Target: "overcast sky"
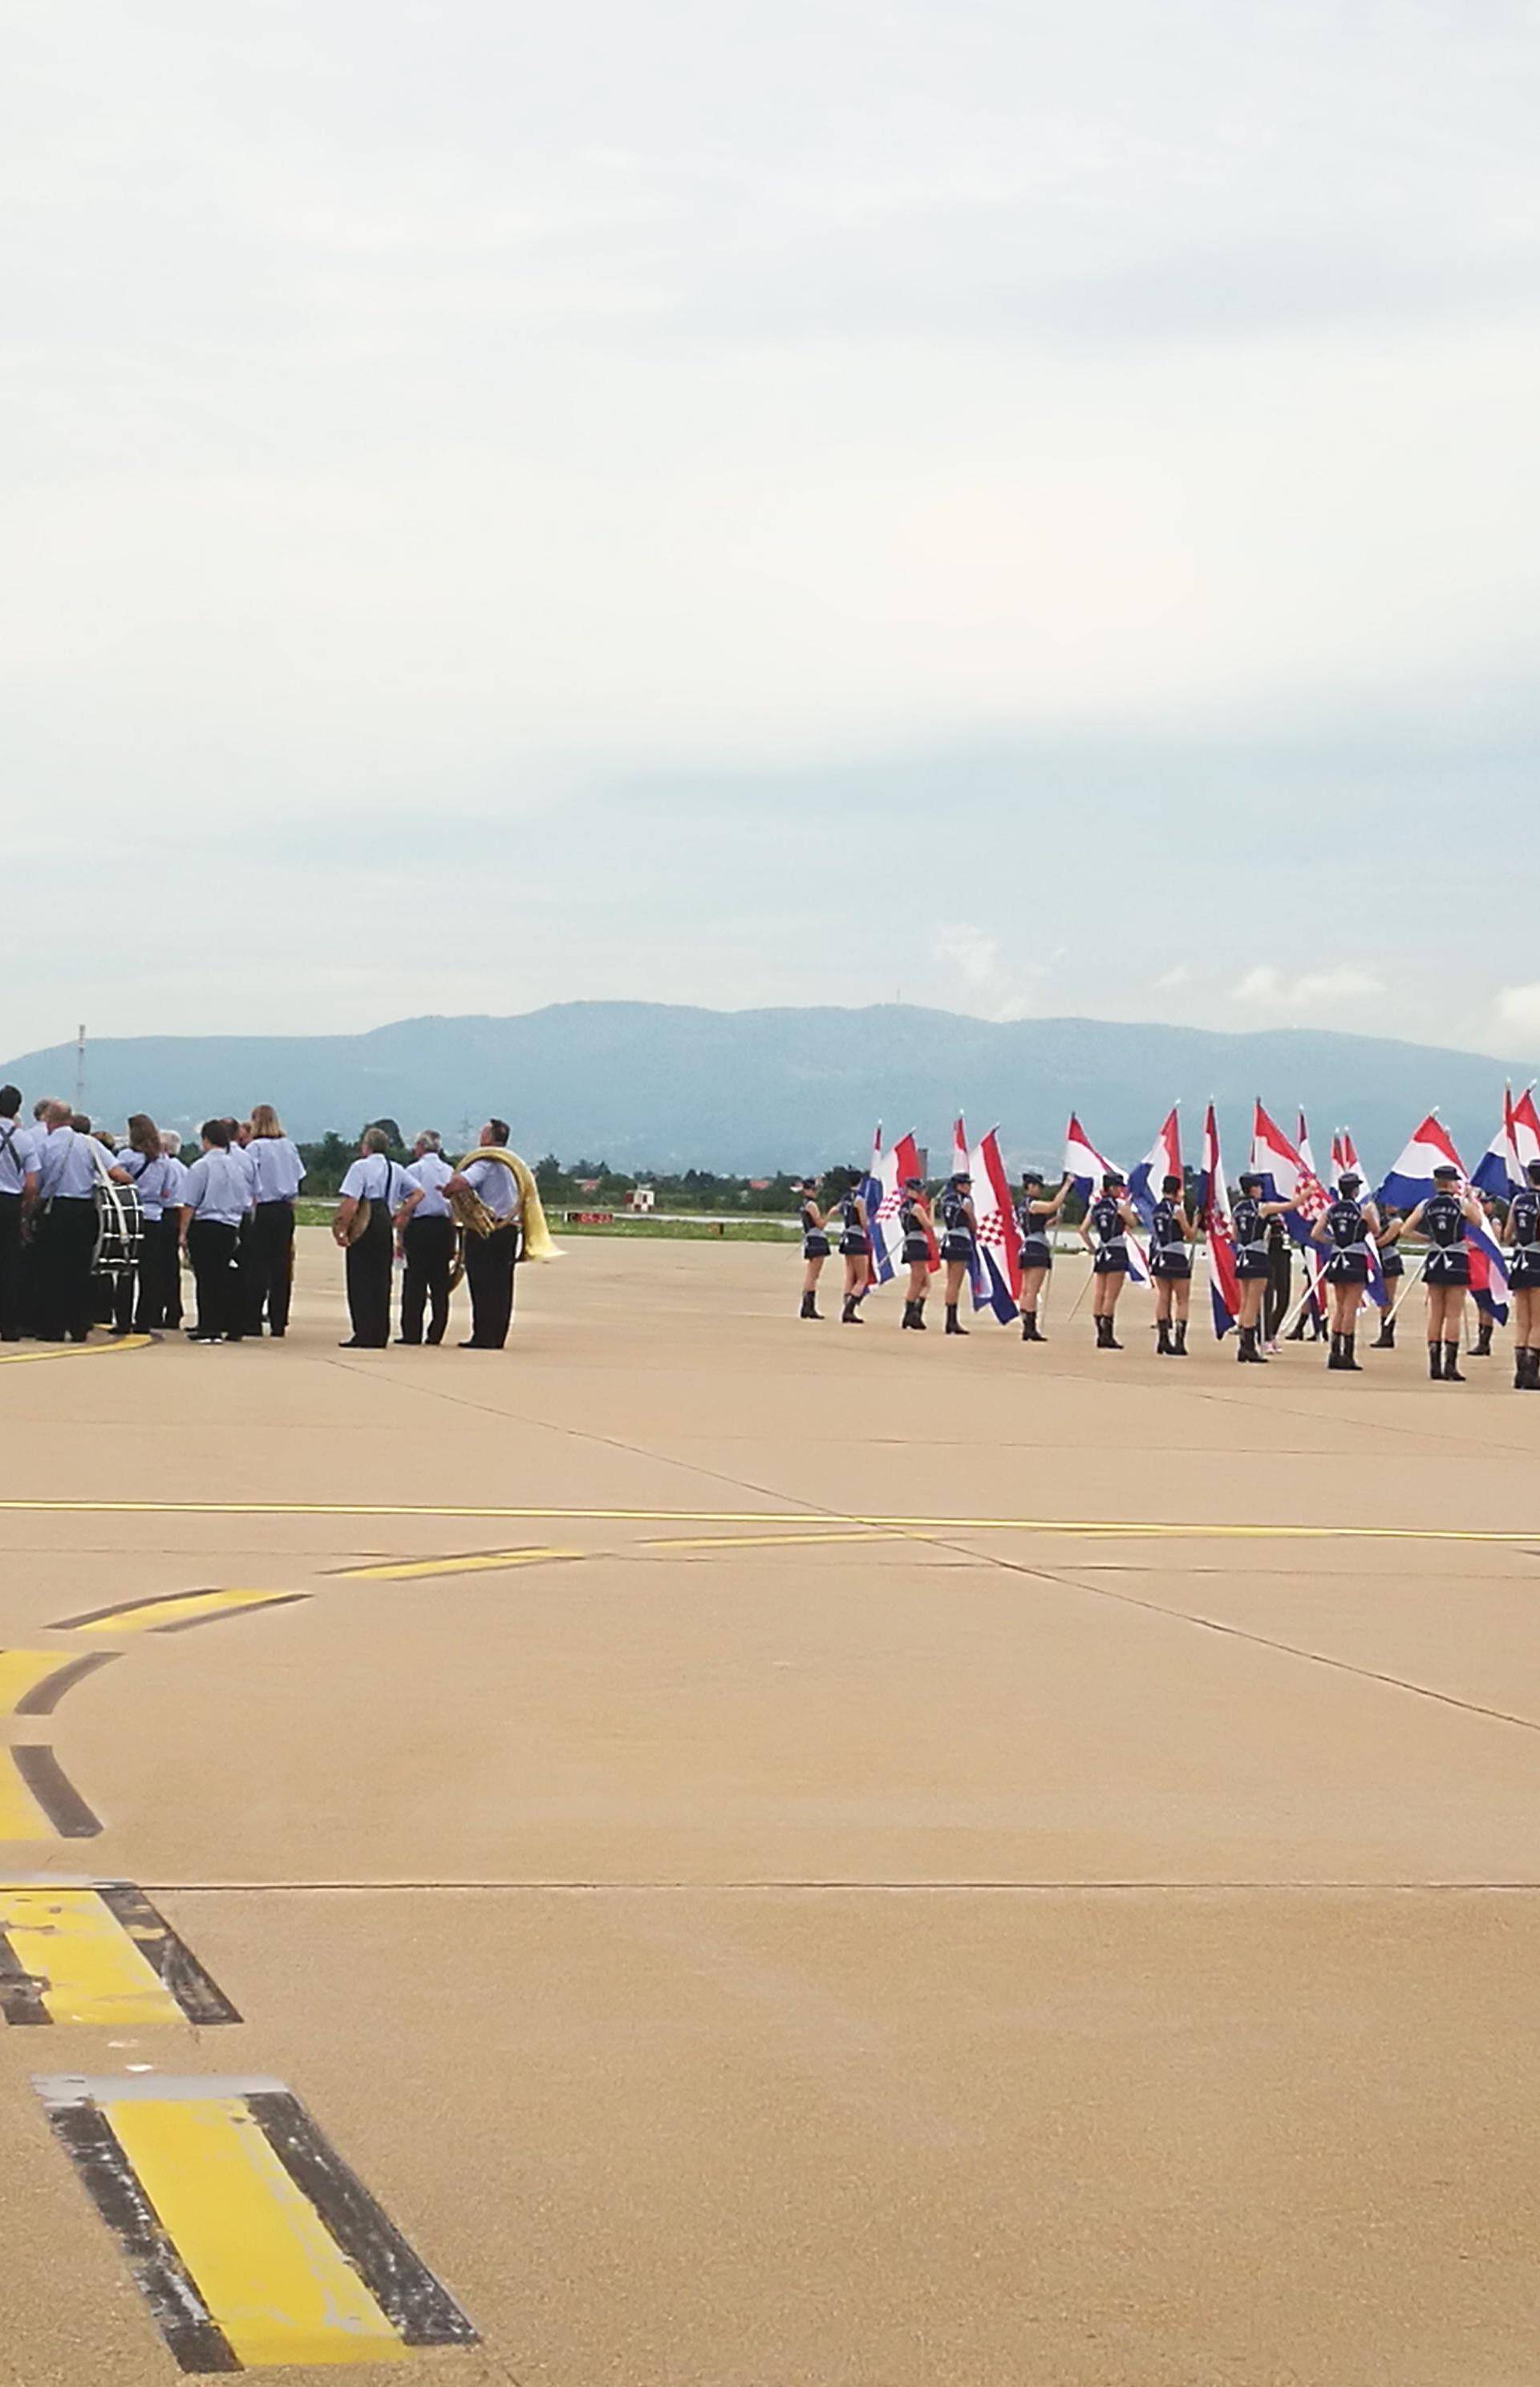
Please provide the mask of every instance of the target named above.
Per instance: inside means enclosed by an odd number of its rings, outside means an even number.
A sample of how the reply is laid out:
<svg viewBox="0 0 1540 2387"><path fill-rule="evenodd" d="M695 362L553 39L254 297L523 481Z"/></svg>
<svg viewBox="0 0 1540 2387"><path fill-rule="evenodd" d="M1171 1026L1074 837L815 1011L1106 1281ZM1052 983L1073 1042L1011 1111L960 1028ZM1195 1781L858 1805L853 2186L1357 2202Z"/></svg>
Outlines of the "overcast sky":
<svg viewBox="0 0 1540 2387"><path fill-rule="evenodd" d="M1540 408L1540 9L1479 0L6 0L0 127L7 362L0 417L6 947L0 1053L94 1031L349 1029L423 1011L510 1012L584 994L746 1004L903 998L998 1017L1040 1012L1393 1032L1540 1061L1537 429Z"/></svg>

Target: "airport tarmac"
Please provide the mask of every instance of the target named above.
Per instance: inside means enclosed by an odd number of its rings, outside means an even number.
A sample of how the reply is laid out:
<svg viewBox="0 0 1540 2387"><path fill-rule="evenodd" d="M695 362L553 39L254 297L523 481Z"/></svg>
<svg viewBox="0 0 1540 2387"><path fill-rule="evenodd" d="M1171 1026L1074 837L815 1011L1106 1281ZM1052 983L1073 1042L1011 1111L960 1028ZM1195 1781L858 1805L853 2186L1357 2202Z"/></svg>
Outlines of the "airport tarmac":
<svg viewBox="0 0 1540 2387"><path fill-rule="evenodd" d="M339 1256L303 1230L294 1329L284 1345L102 1346L1 1358L0 2381L6 2387L117 2387L273 2364L302 2387L346 2365L498 2387L1507 2387L1539 2376L1540 1406L1513 1394L1504 1348L1457 1387L1425 1382L1414 1294L1396 1350L1333 1377L1308 1345L1243 1370L1197 1320L1185 1362L1152 1356L1146 1295L1126 1297L1123 1354L1098 1354L1063 1266L1038 1348L985 1321L962 1342L901 1333L890 1291L855 1329L796 1319L800 1260L774 1245L574 1239L560 1264L524 1270L511 1349L344 1351Z"/></svg>

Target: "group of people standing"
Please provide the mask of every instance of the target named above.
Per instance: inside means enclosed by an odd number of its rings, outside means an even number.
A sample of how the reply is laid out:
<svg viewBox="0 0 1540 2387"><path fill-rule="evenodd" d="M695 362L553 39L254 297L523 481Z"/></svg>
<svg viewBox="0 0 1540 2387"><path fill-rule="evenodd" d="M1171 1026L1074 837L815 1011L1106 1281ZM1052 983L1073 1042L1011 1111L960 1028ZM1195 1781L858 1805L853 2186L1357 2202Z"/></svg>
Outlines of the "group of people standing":
<svg viewBox="0 0 1540 2387"><path fill-rule="evenodd" d="M205 1345L287 1333L293 1277L296 1202L305 1180L304 1161L271 1105L256 1105L248 1118L205 1120L196 1157L183 1159L182 1139L143 1113L132 1115L120 1140L98 1129L62 1100L44 1099L24 1125L19 1088L0 1086L0 1341L84 1342L97 1323L118 1333L162 1333L183 1326L182 1260L187 1258L196 1294L189 1342ZM403 1262L398 1343L438 1345L446 1333L461 1242L455 1205L476 1224L462 1239L473 1329L465 1348L502 1348L512 1320L514 1268L522 1251L521 1189L504 1120L485 1125L477 1156L458 1170L443 1157L439 1134L424 1130L406 1168L391 1161L384 1130L367 1130L343 1183L332 1231L343 1248L351 1331L344 1348L383 1347L389 1342L393 1264Z"/></svg>
<svg viewBox="0 0 1540 2387"><path fill-rule="evenodd" d="M1309 1234L1325 1254L1320 1272L1327 1307L1313 1328L1329 1344L1328 1369L1357 1372L1357 1319L1370 1295L1371 1244L1389 1293L1405 1275L1402 1239L1422 1236L1430 1376L1435 1381L1464 1382L1458 1364L1471 1275L1467 1225L1489 1224L1506 1251L1515 1343L1515 1388L1540 1390L1540 1167L1535 1161L1502 1216L1493 1220L1454 1167L1434 1168L1433 1192L1407 1215L1381 1210L1351 1170L1343 1172ZM944 1271L945 1333L960 1336L963 1287L974 1269L979 1236L969 1175L958 1171L931 1201L922 1179L910 1178L902 1188L897 1213L907 1287L901 1327L921 1332L931 1274ZM1237 1360L1265 1365L1264 1339L1274 1347L1290 1308L1291 1241L1281 1223L1293 1206L1269 1197L1265 1178L1250 1171L1241 1175L1231 1218L1237 1294ZM824 1265L837 1248L844 1271L841 1323L861 1324L861 1305L875 1283L872 1233L865 1197L854 1184L821 1206L818 1180L807 1179L802 1188L802 1282L801 1318L818 1320L817 1292ZM1155 1355L1185 1358L1194 1249L1203 1232L1180 1176L1165 1177L1148 1223L1148 1269L1155 1290ZM1091 1257L1092 1314L1097 1348L1117 1351L1116 1311L1131 1269L1130 1238L1146 1227L1133 1207L1124 1175L1109 1168L1089 1202L1078 1232ZM1042 1343L1038 1313L1054 1260L1052 1231L1072 1188L1067 1174L1052 1193L1041 1171L1024 1171L1013 1212L1020 1280L1017 1301L1022 1341ZM1395 1347L1395 1308L1387 1299L1374 1348ZM1315 1297L1302 1301L1291 1339L1305 1339ZM1483 1319L1475 1349L1491 1352L1491 1321Z"/></svg>

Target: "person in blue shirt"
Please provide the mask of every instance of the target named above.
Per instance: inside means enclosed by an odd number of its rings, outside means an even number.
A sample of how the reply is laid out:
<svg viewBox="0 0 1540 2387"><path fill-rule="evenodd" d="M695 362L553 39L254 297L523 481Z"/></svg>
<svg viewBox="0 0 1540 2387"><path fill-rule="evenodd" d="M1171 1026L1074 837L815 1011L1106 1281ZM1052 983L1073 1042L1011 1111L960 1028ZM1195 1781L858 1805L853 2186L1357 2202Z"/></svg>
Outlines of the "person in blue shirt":
<svg viewBox="0 0 1540 2387"><path fill-rule="evenodd" d="M415 1346L424 1343L423 1312L429 1311L425 1342L434 1347L442 1344L448 1319L457 1230L443 1189L455 1172L442 1154L440 1134L435 1130L424 1130L415 1139L412 1160L404 1172L406 1190L396 1215L397 1247L404 1262L398 1343Z"/></svg>
<svg viewBox="0 0 1540 2387"><path fill-rule="evenodd" d="M21 1327L22 1232L24 1218L36 1199L38 1181L38 1155L32 1131L19 1124L20 1091L9 1083L0 1087L0 1341L19 1341Z"/></svg>
<svg viewBox="0 0 1540 2387"><path fill-rule="evenodd" d="M342 1179L339 1205L333 1222L333 1236L345 1252L345 1277L352 1332L339 1347L384 1349L389 1342L391 1276L394 1244L393 1220L409 1190L405 1171L388 1157L388 1137L378 1126L364 1130L356 1158Z"/></svg>
<svg viewBox="0 0 1540 2387"><path fill-rule="evenodd" d="M460 1348L501 1349L506 1343L513 1313L515 1268L522 1253L522 1207L517 1181L505 1163L490 1156L494 1149L507 1149L511 1131L506 1120L493 1118L483 1124L478 1142L486 1157L471 1157L448 1181L448 1188L474 1193L497 1223L486 1236L467 1231L463 1241L465 1272L472 1310L472 1333Z"/></svg>
<svg viewBox="0 0 1540 2387"><path fill-rule="evenodd" d="M87 1119L82 1129L68 1103L53 1101L45 1112L47 1130L38 1165L38 1216L34 1247L37 1298L36 1329L42 1340L85 1342L94 1321L95 1297L92 1272L99 1229L96 1190L104 1175L127 1184L129 1176L91 1135Z"/></svg>
<svg viewBox="0 0 1540 2387"><path fill-rule="evenodd" d="M295 1203L306 1173L297 1147L285 1133L274 1107L260 1103L252 1108L249 1137L239 1155L251 1177L252 1210L240 1252L247 1333L259 1338L265 1319L271 1336L279 1340L285 1334L289 1317L294 1257Z"/></svg>
<svg viewBox="0 0 1540 2387"><path fill-rule="evenodd" d="M134 1114L127 1120L128 1139L117 1156L118 1166L133 1185L139 1207L140 1235L133 1267L118 1270L113 1286L113 1320L116 1332L158 1333L164 1327L168 1305L167 1264L175 1265L175 1244L168 1247L163 1233L165 1208L180 1191L181 1174L163 1153L159 1131L147 1114Z"/></svg>
<svg viewBox="0 0 1540 2387"><path fill-rule="evenodd" d="M246 1170L231 1149L229 1121L219 1118L205 1122L201 1130L201 1154L187 1168L182 1191L182 1244L191 1263L196 1289L197 1320L188 1339L195 1344L238 1343L245 1335L237 1262L238 1232L248 1206L249 1181Z"/></svg>

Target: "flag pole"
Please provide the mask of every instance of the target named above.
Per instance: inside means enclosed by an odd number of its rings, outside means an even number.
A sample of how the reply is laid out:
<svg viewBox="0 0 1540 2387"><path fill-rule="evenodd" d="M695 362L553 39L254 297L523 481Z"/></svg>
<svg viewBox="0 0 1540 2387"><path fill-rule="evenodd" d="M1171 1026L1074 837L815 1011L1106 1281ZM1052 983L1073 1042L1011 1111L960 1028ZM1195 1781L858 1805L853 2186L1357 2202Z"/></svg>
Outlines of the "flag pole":
<svg viewBox="0 0 1540 2387"><path fill-rule="evenodd" d="M1388 1313L1386 1323L1393 1323L1408 1294L1423 1276L1427 1265L1428 1252L1424 1251L1415 1270L1408 1276L1401 1293Z"/></svg>

